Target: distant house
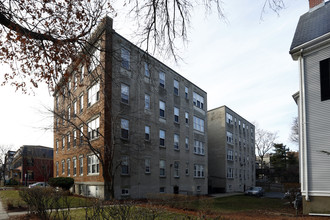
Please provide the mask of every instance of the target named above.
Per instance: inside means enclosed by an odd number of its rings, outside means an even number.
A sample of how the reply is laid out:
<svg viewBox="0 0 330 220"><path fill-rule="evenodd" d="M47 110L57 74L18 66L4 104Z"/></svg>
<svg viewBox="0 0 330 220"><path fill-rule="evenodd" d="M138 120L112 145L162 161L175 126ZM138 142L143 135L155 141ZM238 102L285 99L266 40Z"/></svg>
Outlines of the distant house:
<svg viewBox="0 0 330 220"><path fill-rule="evenodd" d="M300 149L300 175L301 189L303 197L303 210L304 214L319 213L323 214L325 213L330 214L330 133L330 3L323 0L309 0L310 10L300 17L290 49L290 53L293 59L299 61L300 71L300 91L292 96L298 105L299 115L299 131L300 137L299 141Z"/></svg>
<svg viewBox="0 0 330 220"><path fill-rule="evenodd" d="M208 111L207 116L209 151L208 159L209 175L209 189L210 193L227 192L243 192L250 187L255 185L255 126L226 106L221 106L221 107Z"/></svg>
<svg viewBox="0 0 330 220"><path fill-rule="evenodd" d="M24 145L18 149L14 155L11 168L10 174L11 178L13 178L19 182L20 184L27 185L37 182L42 182L46 181L47 182L50 177L53 177L53 148L41 146L28 145Z"/></svg>
<svg viewBox="0 0 330 220"><path fill-rule="evenodd" d="M9 180L10 171L12 166L12 162L15 154L17 152L9 150L6 154L5 157L4 164L2 165L3 167L3 180L5 181Z"/></svg>

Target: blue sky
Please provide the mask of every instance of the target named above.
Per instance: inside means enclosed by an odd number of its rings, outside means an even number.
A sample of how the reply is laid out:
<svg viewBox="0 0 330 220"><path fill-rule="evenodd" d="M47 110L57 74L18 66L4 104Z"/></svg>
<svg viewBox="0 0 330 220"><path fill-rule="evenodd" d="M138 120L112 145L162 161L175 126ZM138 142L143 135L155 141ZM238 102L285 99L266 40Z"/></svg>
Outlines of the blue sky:
<svg viewBox="0 0 330 220"><path fill-rule="evenodd" d="M295 150L299 148L288 141L292 119L297 115L297 107L292 98L292 94L298 91L298 63L292 60L289 54L289 49L299 17L308 11L308 1L294 0L286 0L286 7L279 15L267 9L263 16L260 20L263 0L252 1L248 0L225 0L223 5L227 21L219 20L216 12L206 17L203 8L194 11L192 15L191 29L189 29L189 42L186 48L180 50L180 56L184 59L175 64L173 60L156 57L207 92L208 96L208 110L225 105L251 122L258 122L260 127L273 132L277 131L279 135L278 141L287 145L291 149ZM53 137L51 132L46 132L41 128L48 127L52 124L52 118L45 114L44 106L53 106L52 98L45 85L36 90L34 96L23 95L8 85L0 88L0 98L2 102L0 110L1 119L0 134L0 144L13 145L15 149L24 144L38 144L53 147ZM116 17L114 21L114 29L120 34L134 42L131 28L126 22L123 26L123 19Z"/></svg>

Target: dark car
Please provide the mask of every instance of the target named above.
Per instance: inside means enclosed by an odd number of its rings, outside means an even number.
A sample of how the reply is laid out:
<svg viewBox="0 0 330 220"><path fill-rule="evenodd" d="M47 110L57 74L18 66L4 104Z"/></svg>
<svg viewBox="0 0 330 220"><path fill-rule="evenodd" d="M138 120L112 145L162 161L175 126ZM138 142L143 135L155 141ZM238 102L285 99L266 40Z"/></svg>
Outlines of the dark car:
<svg viewBox="0 0 330 220"><path fill-rule="evenodd" d="M261 187L250 187L249 189L245 191L245 195L246 195L259 196L257 197L263 196L264 192L263 188Z"/></svg>

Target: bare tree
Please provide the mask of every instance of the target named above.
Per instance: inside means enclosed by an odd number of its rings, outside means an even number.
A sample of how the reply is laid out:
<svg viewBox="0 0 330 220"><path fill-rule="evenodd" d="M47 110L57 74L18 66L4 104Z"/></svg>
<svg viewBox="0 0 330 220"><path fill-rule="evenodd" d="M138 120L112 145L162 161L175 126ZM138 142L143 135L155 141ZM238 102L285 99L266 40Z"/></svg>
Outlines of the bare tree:
<svg viewBox="0 0 330 220"><path fill-rule="evenodd" d="M6 178L5 180L6 174L6 172L8 168L8 163L11 162L6 160L10 159L7 157L9 153L9 151L13 149L13 146L11 145L0 145L0 157L1 173L0 180L3 179L5 185Z"/></svg>
<svg viewBox="0 0 330 220"><path fill-rule="evenodd" d="M289 138L291 142L292 142L298 145L299 143L299 130L298 117L295 117L292 122L291 127L291 133Z"/></svg>
<svg viewBox="0 0 330 220"><path fill-rule="evenodd" d="M264 162L263 162L265 154L269 152L273 147L274 143L278 136L277 137L277 132L273 132L275 133L257 127L256 129L255 136L255 145L259 158L260 156L261 168L263 168Z"/></svg>
<svg viewBox="0 0 330 220"><path fill-rule="evenodd" d="M0 34L1 38L0 51L0 61L10 65L12 72L4 74L4 83L10 83L24 92L28 92L40 83L47 83L52 91L60 78L67 77L66 72L67 66L76 59L79 51L88 52L84 47L91 32L101 18L108 14L116 16L116 11L113 0L49 0L45 1L29 0L0 0ZM215 7L220 18L224 17L223 9L221 0L197 0L193 1L183 0L167 0L153 1L149 0L137 1L125 0L123 5L130 9L129 14L135 18L140 43L145 46L146 52L158 50L163 54L171 55L176 61L178 56L176 46L177 39L187 42L192 8L203 6L208 14ZM283 0L264 0L263 12L267 6L277 13L284 8Z"/></svg>

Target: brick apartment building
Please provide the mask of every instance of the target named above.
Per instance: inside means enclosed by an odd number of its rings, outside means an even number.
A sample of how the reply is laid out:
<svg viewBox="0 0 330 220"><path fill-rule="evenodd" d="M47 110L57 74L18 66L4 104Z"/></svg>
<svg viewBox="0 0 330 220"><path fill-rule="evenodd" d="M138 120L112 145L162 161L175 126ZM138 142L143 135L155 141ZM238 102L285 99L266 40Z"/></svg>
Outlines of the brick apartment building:
<svg viewBox="0 0 330 220"><path fill-rule="evenodd" d="M15 153L9 166L10 168L10 173L9 177L14 179L23 185L29 185L36 182L48 182L48 178L53 177L53 148L46 147L37 145L24 145L18 149Z"/></svg>
<svg viewBox="0 0 330 220"><path fill-rule="evenodd" d="M164 193L207 194L207 124L206 118L207 100L207 93L153 57L149 55L115 32L112 28L112 18L105 17L91 37L89 50L90 58L80 60L72 64L68 70L68 76L62 79L54 94L54 176L74 177L75 183L73 191L78 194L103 198L110 198L109 181L113 184L113 194L115 198L143 198L149 194Z"/></svg>
<svg viewBox="0 0 330 220"><path fill-rule="evenodd" d="M220 192L243 192L250 187L255 185L256 181L255 174L255 126L248 121L226 106L221 106L221 107L208 111L208 128L209 176L209 181L210 191L215 193Z"/></svg>

